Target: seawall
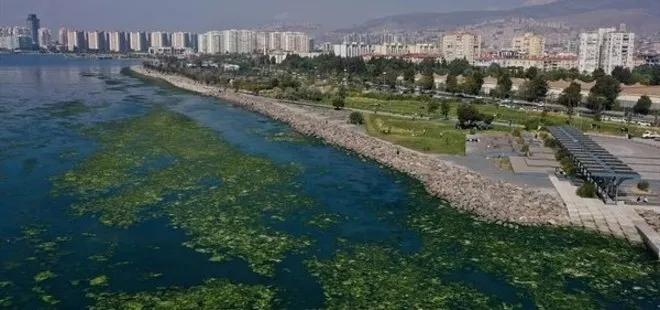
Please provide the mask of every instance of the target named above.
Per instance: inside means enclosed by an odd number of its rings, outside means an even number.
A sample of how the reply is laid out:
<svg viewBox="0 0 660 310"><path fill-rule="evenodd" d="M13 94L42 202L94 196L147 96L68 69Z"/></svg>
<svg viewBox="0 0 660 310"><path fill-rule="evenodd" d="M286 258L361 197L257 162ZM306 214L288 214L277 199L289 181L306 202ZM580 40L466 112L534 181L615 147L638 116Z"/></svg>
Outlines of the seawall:
<svg viewBox="0 0 660 310"><path fill-rule="evenodd" d="M273 99L237 93L232 90L223 92L218 89L204 85L188 78L176 75L168 75L146 70L140 66L135 66L130 69L138 74L167 81L174 86L229 101L288 124L301 133L320 138L331 144L347 149L416 178L424 184L428 192L447 201L453 206L461 210L471 212L481 219L526 224L538 224L569 225L568 214L562 201L556 197L529 189L485 177L464 167L372 137L349 125L341 125L325 120L320 116L315 116Z"/></svg>

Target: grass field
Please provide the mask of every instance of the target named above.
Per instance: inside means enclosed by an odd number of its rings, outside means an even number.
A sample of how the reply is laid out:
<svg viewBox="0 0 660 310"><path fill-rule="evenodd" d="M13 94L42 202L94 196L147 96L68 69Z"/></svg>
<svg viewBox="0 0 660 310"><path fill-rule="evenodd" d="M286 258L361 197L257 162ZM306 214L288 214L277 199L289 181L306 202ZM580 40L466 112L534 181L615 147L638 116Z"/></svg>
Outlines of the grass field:
<svg viewBox="0 0 660 310"><path fill-rule="evenodd" d="M426 109L426 104L420 101L410 100L385 100L357 97L348 97L345 105L350 108L364 109L374 111L377 107L378 111L407 115L423 114L428 116ZM506 122L510 121L514 124L524 124L526 120L543 117L545 121L557 125L565 125L569 119L567 115L549 112L544 116L541 112L529 111L501 107L491 104L476 105L480 112L484 114L496 116L495 122ZM625 125L624 124L612 122L595 122L593 119L584 117L573 117L570 124L581 129L586 132L596 132L617 135L621 135L625 134L619 129ZM627 126L629 133L639 136L645 131L650 129L646 127L634 126ZM451 103L451 107L449 116L455 119L457 107L460 103L456 101ZM591 130L591 124L598 124L601 128L596 130ZM441 117L439 110L429 116L433 117Z"/></svg>
<svg viewBox="0 0 660 310"><path fill-rule="evenodd" d="M451 125L441 123L432 121L416 120L374 115L365 115L365 127L370 135L386 140L399 145L423 152L460 155L465 155L465 140L466 136L464 132L456 129Z"/></svg>

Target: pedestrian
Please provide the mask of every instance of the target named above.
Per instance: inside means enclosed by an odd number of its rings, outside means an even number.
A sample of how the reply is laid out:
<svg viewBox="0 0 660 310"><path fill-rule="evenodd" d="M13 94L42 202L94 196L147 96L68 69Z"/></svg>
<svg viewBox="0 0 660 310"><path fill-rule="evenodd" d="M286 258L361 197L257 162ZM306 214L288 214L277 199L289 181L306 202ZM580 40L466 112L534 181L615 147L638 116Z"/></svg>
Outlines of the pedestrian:
<svg viewBox="0 0 660 310"><path fill-rule="evenodd" d="M643 202L647 204L648 204L648 198L646 197L644 197Z"/></svg>
<svg viewBox="0 0 660 310"><path fill-rule="evenodd" d="M638 196L637 199L637 203L640 203L641 201L641 197Z"/></svg>

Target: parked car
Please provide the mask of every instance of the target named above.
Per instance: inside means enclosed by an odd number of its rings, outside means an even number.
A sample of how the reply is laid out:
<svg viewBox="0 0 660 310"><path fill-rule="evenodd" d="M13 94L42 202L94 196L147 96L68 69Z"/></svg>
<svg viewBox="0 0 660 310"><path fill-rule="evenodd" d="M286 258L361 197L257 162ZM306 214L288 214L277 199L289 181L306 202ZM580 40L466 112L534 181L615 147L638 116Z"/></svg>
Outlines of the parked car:
<svg viewBox="0 0 660 310"><path fill-rule="evenodd" d="M642 134L642 138L647 139L660 139L660 134L659 134L656 132L647 131Z"/></svg>

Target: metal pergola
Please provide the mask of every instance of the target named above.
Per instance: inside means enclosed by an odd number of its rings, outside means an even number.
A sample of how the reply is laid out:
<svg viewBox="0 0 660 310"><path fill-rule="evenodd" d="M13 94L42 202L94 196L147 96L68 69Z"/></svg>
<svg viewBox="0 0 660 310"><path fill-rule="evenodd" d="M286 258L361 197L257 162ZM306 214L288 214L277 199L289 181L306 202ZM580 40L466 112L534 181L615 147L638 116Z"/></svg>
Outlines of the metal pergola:
<svg viewBox="0 0 660 310"><path fill-rule="evenodd" d="M561 147L567 151L575 166L586 181L594 183L597 187L598 193L603 199L611 198L616 202L618 198L618 191L619 187L624 181L631 180L640 180L640 175L619 159L610 153L576 128L568 126L554 126L547 129L558 142Z"/></svg>

